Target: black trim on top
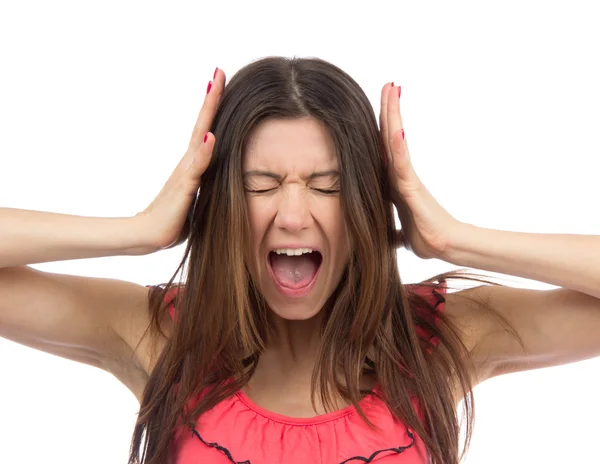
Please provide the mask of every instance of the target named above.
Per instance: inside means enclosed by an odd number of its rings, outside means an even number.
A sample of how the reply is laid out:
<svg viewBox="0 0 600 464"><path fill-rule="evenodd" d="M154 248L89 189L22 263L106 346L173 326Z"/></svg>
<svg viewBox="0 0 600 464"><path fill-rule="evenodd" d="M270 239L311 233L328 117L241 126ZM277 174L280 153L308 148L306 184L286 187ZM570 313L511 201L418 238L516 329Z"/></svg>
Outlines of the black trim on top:
<svg viewBox="0 0 600 464"><path fill-rule="evenodd" d="M378 454L387 451L392 451L399 454L410 448L414 445L414 435L411 430L407 428L407 433L411 440L410 444L402 447L395 448L391 448L379 450L375 452L368 458L358 456L347 459L341 462L340 464L344 464L350 461L355 460L361 461L366 463L370 463Z"/></svg>
<svg viewBox="0 0 600 464"><path fill-rule="evenodd" d="M196 428L192 426L192 432L201 442L207 446L215 448L225 454L228 459L233 463L238 464L251 464L250 460L241 461L239 462L234 460L230 453L228 449L224 447L219 445L216 442L212 443L206 442L200 435Z"/></svg>
<svg viewBox="0 0 600 464"><path fill-rule="evenodd" d="M361 456L356 456L347 459L338 464L344 464L354 460L361 461L365 463L370 463L379 454L388 451L392 451L399 454L410 448L414 445L414 433L407 427L406 429L407 433L411 440L411 441L408 445L395 448L391 448L378 450L371 454L368 458ZM235 461L229 450L216 442L210 443L205 441L198 432L195 427L192 427L192 433L205 445L216 449L223 453L233 464L252 464L250 460L240 461Z"/></svg>

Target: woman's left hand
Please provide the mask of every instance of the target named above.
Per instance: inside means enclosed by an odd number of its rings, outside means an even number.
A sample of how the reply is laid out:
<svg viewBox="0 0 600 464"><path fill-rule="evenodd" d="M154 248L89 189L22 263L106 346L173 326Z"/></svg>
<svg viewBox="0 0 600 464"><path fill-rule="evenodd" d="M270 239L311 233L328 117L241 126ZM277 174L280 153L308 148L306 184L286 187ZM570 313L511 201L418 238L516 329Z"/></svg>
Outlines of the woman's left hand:
<svg viewBox="0 0 600 464"><path fill-rule="evenodd" d="M398 234L398 246L404 246L422 259L441 258L451 242L452 237L458 233L463 224L448 213L435 199L421 182L412 165L404 132L399 102L400 87L394 87L390 84L386 84L382 90L380 120L380 131L385 147L387 157L386 162L389 179L392 200L397 208L402 227Z"/></svg>

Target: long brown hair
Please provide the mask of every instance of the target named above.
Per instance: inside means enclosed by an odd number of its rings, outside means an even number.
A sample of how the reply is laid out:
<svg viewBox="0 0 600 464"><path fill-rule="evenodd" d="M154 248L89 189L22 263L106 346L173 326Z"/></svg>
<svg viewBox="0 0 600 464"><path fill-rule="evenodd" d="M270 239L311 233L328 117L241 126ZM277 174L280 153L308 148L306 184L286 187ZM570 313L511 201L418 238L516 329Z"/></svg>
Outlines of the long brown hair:
<svg viewBox="0 0 600 464"><path fill-rule="evenodd" d="M374 370L389 410L422 438L434 463L457 464L470 443L474 407L469 353L457 328L439 309L401 283L397 261L394 214L384 163L384 148L373 109L363 90L346 72L321 59L269 57L247 64L232 77L226 87L210 131L217 137L211 161L205 173L192 215L184 258L168 283L152 289L150 296L151 323L148 328L153 337L164 336L159 323L167 309L162 300L171 288L178 285L177 316L172 333L146 384L131 445L129 464L162 464L168 461L169 445L177 426L194 426L199 416L243 387L251 378L271 330L266 303L252 281L248 267L252 252L242 177L242 157L253 130L266 119L313 117L324 124L333 140L340 172L341 206L352 251L343 276L328 305L321 329L322 341L312 379L313 404L317 391L327 410L333 408L334 393L351 402L368 425L373 426L358 404L362 393L358 384L365 362ZM459 455L459 425L451 383L452 376L458 378L465 399L466 437L463 453ZM438 275L420 285L433 288L454 278L493 283L457 271ZM419 325L438 339L444 349L427 352L429 341L418 336L415 326ZM418 398L426 423L422 423L413 407L411 396ZM435 325L417 309L423 308L440 319ZM189 400L205 392L193 410L186 408ZM344 382L334 373L345 372ZM181 284L174 282L181 271Z"/></svg>

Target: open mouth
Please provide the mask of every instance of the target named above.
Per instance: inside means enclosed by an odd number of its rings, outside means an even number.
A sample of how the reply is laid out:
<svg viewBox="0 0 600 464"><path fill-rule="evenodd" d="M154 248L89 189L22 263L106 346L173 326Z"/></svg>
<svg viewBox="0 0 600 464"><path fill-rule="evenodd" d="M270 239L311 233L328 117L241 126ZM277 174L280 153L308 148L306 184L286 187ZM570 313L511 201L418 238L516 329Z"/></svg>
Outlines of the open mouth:
<svg viewBox="0 0 600 464"><path fill-rule="evenodd" d="M319 272L323 259L322 255L319 251L313 250L313 251L292 255L280 252L271 251L268 257L269 265L272 276L277 283L285 289L296 290L308 288L314 283Z"/></svg>

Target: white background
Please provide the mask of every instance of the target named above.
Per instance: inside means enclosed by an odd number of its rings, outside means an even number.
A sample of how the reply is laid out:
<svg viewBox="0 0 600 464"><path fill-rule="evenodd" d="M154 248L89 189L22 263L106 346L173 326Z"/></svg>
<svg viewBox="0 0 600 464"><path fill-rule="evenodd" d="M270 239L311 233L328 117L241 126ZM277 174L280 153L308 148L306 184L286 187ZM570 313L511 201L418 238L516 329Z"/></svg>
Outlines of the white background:
<svg viewBox="0 0 600 464"><path fill-rule="evenodd" d="M1 1L0 12L0 206L104 217L131 216L144 209L158 192L182 156L215 66L219 66L230 76L248 62L268 55L317 56L331 61L352 75L366 91L378 115L381 86L390 81L402 86L401 108L411 155L418 174L443 206L460 220L485 227L526 232L600 234L598 159L600 155L599 18L594 2L360 2L238 2L129 2ZM110 374L0 339L0 463L125 463L138 406L134 396ZM596 359L571 365L505 376L475 388L477 422L468 464L596 462L600 411L600 361ZM46 271L124 279L143 284L167 282L184 250L180 248L142 257L116 257L40 264L33 267ZM401 250L401 276L410 283L454 267L441 261L423 261ZM537 288L552 288L539 282L516 280L515 285Z"/></svg>

